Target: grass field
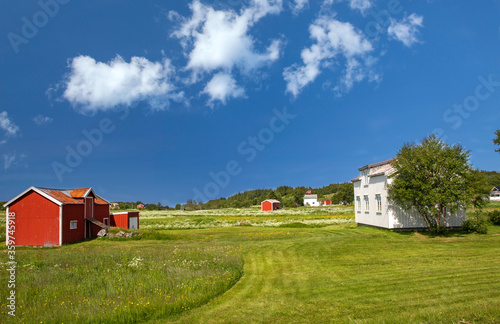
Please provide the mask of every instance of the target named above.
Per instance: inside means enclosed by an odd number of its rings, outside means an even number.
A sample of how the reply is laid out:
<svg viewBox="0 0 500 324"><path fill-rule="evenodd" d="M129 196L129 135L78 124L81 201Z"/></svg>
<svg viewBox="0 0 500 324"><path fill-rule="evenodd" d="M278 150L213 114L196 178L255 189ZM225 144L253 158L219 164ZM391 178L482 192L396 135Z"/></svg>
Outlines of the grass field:
<svg viewBox="0 0 500 324"><path fill-rule="evenodd" d="M119 323L143 322L162 323L248 323L373 322L402 323L500 323L500 227L490 226L488 235L454 233L444 236L414 233L397 233L369 228L359 228L353 223L301 228L293 225L316 215L281 215L296 222L288 223L288 227L242 226L196 229L141 230L148 240L99 239L65 246L61 248L17 248L16 260L19 264L16 290L18 305L16 322L37 323ZM0 291L6 291L6 249L2 246L3 263L0 269ZM151 215L140 224L164 222L172 215ZM174 217L208 217L216 220L220 217L250 218L259 216L204 215L172 216ZM14 321L6 316L5 299L0 302L1 322ZM336 215L338 219L349 219L347 213Z"/></svg>

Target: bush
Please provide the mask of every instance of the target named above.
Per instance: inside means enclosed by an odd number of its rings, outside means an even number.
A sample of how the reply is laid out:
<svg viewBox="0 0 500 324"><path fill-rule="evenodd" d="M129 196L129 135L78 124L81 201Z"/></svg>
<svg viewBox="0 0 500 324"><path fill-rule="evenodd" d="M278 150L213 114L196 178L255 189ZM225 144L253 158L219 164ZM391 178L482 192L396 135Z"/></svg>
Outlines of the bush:
<svg viewBox="0 0 500 324"><path fill-rule="evenodd" d="M485 220L480 218L477 222L475 218L469 218L463 223L462 228L466 233L470 233L487 234L487 225Z"/></svg>
<svg viewBox="0 0 500 324"><path fill-rule="evenodd" d="M500 211L496 210L495 211L489 212L488 215L489 220L492 224L496 225L500 225Z"/></svg>

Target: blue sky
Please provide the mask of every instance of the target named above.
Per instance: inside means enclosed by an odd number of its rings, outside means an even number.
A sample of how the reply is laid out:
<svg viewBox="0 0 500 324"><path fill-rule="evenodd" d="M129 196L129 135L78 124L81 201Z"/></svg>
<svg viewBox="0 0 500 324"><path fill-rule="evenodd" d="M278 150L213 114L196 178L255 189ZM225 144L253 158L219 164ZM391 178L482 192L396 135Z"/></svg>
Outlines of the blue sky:
<svg viewBox="0 0 500 324"><path fill-rule="evenodd" d="M471 151L471 162L479 169L498 171L500 158L492 143L494 130L500 127L499 111L500 97L500 1L444 1L308 0L142 1L90 1L48 0L23 2L3 0L0 15L0 117L0 200L8 200L32 185L57 188L91 187L108 201L137 201L174 205L190 199L203 200L231 195L248 189L273 188L282 185L315 187L353 179L362 165L393 157L404 142L416 142L433 132L450 143L460 143Z"/></svg>

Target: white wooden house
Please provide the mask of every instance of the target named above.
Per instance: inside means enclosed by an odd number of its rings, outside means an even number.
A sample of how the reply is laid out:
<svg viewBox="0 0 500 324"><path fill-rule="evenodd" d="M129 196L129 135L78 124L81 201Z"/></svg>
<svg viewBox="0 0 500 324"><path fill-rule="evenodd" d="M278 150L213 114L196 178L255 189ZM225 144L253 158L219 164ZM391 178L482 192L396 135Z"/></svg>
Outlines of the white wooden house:
<svg viewBox="0 0 500 324"><path fill-rule="evenodd" d="M355 220L358 226L369 226L394 230L417 230L427 228L426 223L417 212L407 212L392 204L388 199L387 187L391 184L393 179L389 177L396 171L391 164L394 159L387 160L367 165L359 169L360 175L352 180L354 187L355 213ZM461 210L452 215L448 215L447 219L449 228L460 228L466 217L465 210Z"/></svg>
<svg viewBox="0 0 500 324"><path fill-rule="evenodd" d="M490 201L500 201L500 186L495 186L497 187L493 187L490 193Z"/></svg>
<svg viewBox="0 0 500 324"><path fill-rule="evenodd" d="M313 206L315 207L320 206L320 203L317 198L317 194L306 194L304 197L304 206Z"/></svg>

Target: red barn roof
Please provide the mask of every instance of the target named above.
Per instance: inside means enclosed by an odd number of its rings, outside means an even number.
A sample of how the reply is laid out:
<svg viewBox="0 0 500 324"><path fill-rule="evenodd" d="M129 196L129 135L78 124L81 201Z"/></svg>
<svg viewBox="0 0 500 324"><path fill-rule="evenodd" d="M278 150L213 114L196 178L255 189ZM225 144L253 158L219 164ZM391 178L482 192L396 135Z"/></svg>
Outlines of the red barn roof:
<svg viewBox="0 0 500 324"><path fill-rule="evenodd" d="M109 204L110 203L98 196L94 193L92 188L65 189L54 189L34 187L32 186L5 204L4 205L5 208L32 190L50 200L58 205L73 204L84 204L84 202L77 199L88 197L92 192L91 196L95 197L94 201L96 204L103 205Z"/></svg>

